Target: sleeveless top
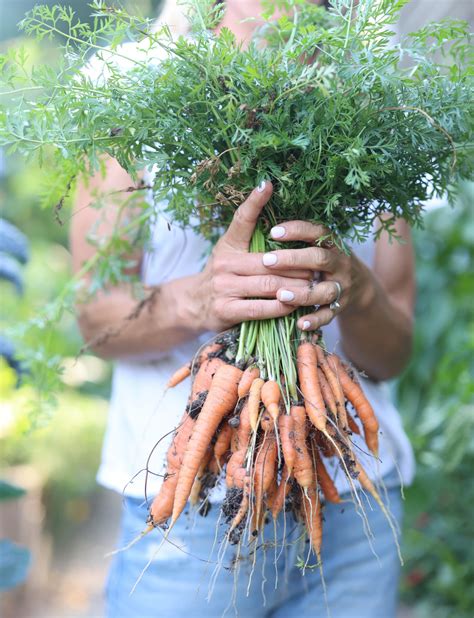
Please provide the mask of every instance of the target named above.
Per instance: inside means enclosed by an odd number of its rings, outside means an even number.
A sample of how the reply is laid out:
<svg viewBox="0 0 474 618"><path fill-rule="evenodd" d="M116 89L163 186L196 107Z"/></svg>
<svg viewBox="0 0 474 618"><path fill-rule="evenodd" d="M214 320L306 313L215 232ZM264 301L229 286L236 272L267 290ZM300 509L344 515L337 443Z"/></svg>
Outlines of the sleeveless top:
<svg viewBox="0 0 474 618"><path fill-rule="evenodd" d="M145 482L147 495L154 495L159 488L167 451L174 428L178 425L186 405L190 387L189 379L164 394L165 384L175 370L193 357L200 346L211 339L214 333L208 333L166 352L116 361L113 376L111 401L98 479L100 484L129 496L143 498L145 494ZM202 269L209 251L209 243L190 228L184 229L170 224L162 212L165 204L158 204L150 246L143 258L142 281L149 286L156 286L172 279L196 274ZM391 400L389 384L360 377L361 384L378 417L380 428L380 462L366 454L367 449L359 436L353 436L359 458L373 480L387 475L395 469L399 471L400 481L406 484L412 481L414 473L414 460L411 447L403 430L400 417ZM327 349L342 355L338 323L336 319L322 329ZM352 248L356 254L371 268L375 243L371 240ZM343 473L337 469L337 462L329 460L327 464L335 476L335 481L340 493L349 489ZM213 500L221 499L224 490L218 486L214 491ZM148 457L149 475L144 471Z"/></svg>

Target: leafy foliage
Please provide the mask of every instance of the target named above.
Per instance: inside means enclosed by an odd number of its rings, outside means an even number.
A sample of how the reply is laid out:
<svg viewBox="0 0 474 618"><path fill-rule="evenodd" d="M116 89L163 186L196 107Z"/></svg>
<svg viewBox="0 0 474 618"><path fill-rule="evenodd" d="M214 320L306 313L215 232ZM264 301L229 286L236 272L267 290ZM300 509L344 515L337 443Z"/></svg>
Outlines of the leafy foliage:
<svg viewBox="0 0 474 618"><path fill-rule="evenodd" d="M448 616L472 616L474 609L474 597L471 584L474 576L472 505L474 498L472 471L474 463L474 316L472 297L474 290L474 276L471 267L474 257L474 184L462 186L459 202L454 210L443 208L427 214L425 231L416 237L419 305L415 349L412 363L398 385L399 406L405 417L405 422L417 455L418 471L415 483L407 492L407 506L404 554L407 562L403 584L405 599L418 602L422 615L444 618Z"/></svg>
<svg viewBox="0 0 474 618"><path fill-rule="evenodd" d="M392 27L404 2L387 0L362 0L353 19L350 0L337 0L329 12L305 0L290 0L275 3L294 13L271 22L273 3L268 3L267 24L246 49L224 28L217 35L207 29L218 21L220 9L207 0L190 1L192 36L173 40L166 28L154 34L147 22L97 0L91 4L95 17L92 25L76 20L72 11L64 7L37 6L22 23L26 32L42 38L60 34L64 37L64 55L59 72L45 66L35 68L26 79L22 70L25 62L21 52L11 52L3 58L3 80L17 98L17 106L3 111L0 141L11 149L41 156L46 145L53 145L60 172L53 195L66 194L73 178L98 168L100 155L111 154L135 177L138 169L157 169L153 189L156 200L167 197L174 220L184 224L194 223L205 236L214 239L244 195L263 178L270 178L277 187L265 217L272 223L289 218L324 221L339 237L367 237L378 214L385 211L419 223L420 203L434 192L454 195L453 180L472 175L469 153L472 139L472 108L469 71L463 69L468 47L466 24L446 21L420 30L399 46L391 46ZM89 52L98 52L107 79L93 79L82 67ZM433 53L449 44L454 63L449 70L433 61ZM122 44L125 38L140 41L141 55L133 57ZM33 100L26 97L31 88L44 92ZM400 64L410 57L409 67ZM98 51L107 42L107 51Z"/></svg>

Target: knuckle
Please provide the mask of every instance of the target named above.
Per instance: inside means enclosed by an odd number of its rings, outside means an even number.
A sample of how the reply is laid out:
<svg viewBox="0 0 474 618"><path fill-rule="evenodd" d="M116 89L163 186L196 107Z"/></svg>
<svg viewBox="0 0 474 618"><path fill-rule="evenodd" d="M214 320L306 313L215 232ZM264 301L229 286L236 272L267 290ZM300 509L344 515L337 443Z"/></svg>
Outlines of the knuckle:
<svg viewBox="0 0 474 618"><path fill-rule="evenodd" d="M279 281L277 277L271 275L262 277L261 282L262 291L265 293L276 293L279 286Z"/></svg>
<svg viewBox="0 0 474 618"><path fill-rule="evenodd" d="M308 286L304 289L303 296L303 303L304 305L308 305L313 304L313 292L312 287Z"/></svg>
<svg viewBox="0 0 474 618"><path fill-rule="evenodd" d="M313 252L314 250L314 258L316 262L319 266L323 267L327 266L328 262L327 252L323 249L319 247L314 247Z"/></svg>
<svg viewBox="0 0 474 618"><path fill-rule="evenodd" d="M323 301L325 301L321 304L329 304L333 301L335 296L334 291L334 286L330 285L325 285L324 288L322 295L323 297Z"/></svg>
<svg viewBox="0 0 474 618"><path fill-rule="evenodd" d="M259 304L255 303L250 303L248 309L248 315L250 320L257 320L261 318L262 316L262 312L261 307Z"/></svg>

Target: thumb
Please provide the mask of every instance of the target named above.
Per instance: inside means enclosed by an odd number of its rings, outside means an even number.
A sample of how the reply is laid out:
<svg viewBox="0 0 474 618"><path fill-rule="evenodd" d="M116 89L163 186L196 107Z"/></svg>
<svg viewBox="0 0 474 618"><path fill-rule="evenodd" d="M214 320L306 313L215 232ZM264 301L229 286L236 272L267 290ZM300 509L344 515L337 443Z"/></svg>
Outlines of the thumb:
<svg viewBox="0 0 474 618"><path fill-rule="evenodd" d="M227 231L221 239L236 250L244 251L248 250L251 238L259 216L264 206L269 200L272 194L273 188L271 182L267 181L262 181L258 187L252 191L248 198L242 203L236 211Z"/></svg>

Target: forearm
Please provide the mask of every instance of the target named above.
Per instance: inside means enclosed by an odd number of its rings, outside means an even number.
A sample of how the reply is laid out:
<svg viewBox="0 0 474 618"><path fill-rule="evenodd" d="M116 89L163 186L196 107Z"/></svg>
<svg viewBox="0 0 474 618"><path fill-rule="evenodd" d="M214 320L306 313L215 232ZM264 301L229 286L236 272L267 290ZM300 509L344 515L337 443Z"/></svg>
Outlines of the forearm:
<svg viewBox="0 0 474 618"><path fill-rule="evenodd" d="M146 302L135 300L129 287L119 287L108 293L99 292L94 300L78 306L78 322L85 341L99 356L110 359L130 357L143 355L147 356L168 351L177 345L196 338L204 329L193 298L193 294L199 274L174 280L163 284L151 291Z"/></svg>
<svg viewBox="0 0 474 618"><path fill-rule="evenodd" d="M392 378L398 375L406 365L410 357L412 341L412 317L395 302L386 292L377 278L365 265L360 265L365 271L363 276L365 284L361 299L353 306L348 308L340 314L338 318L342 337L342 346L347 357L359 370L363 371L371 378L375 380L384 380Z"/></svg>

